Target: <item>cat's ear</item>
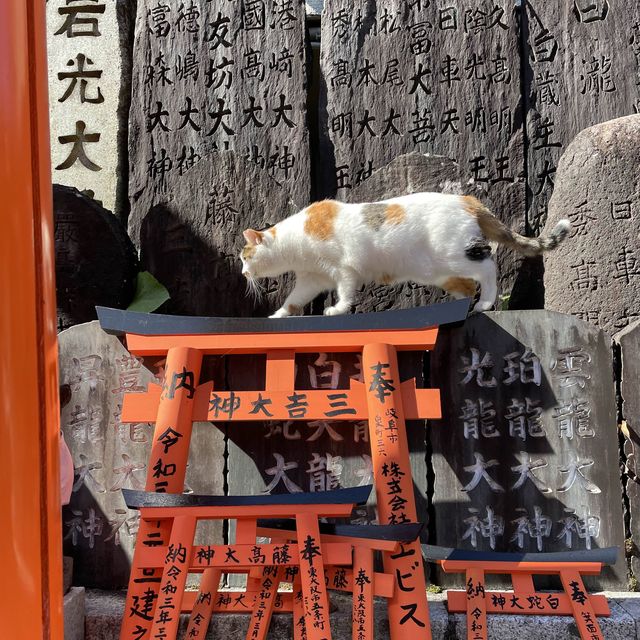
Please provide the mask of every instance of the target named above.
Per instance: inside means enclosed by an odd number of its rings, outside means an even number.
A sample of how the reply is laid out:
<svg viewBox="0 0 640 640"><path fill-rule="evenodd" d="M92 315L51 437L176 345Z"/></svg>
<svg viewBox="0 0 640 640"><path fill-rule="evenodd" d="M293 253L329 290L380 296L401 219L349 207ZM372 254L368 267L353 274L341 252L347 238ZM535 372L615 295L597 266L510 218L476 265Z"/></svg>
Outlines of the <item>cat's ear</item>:
<svg viewBox="0 0 640 640"><path fill-rule="evenodd" d="M242 233L245 239L249 245L257 245L262 244L263 240L263 233L252 229L247 229Z"/></svg>

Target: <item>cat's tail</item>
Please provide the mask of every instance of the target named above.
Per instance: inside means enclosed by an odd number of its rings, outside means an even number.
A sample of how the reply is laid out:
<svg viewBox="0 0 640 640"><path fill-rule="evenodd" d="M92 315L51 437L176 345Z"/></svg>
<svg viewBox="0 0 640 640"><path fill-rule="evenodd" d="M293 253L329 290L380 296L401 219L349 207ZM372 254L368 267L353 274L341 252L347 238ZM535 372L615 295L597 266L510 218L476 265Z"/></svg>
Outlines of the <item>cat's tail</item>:
<svg viewBox="0 0 640 640"><path fill-rule="evenodd" d="M493 215L490 210L476 200L478 206L474 206L474 214L477 218L480 228L487 239L509 247L527 256L536 256L556 248L568 235L571 228L571 222L567 219L562 219L556 224L549 234L533 238L526 237L510 229Z"/></svg>

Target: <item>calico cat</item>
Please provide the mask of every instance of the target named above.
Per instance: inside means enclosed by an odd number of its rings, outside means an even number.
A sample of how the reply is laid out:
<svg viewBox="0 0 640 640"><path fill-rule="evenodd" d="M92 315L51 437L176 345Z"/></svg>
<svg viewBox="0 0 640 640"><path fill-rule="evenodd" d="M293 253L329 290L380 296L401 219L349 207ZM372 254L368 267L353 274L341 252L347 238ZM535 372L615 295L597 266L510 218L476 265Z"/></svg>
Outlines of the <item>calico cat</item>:
<svg viewBox="0 0 640 640"><path fill-rule="evenodd" d="M496 269L489 242L505 245L527 256L534 256L555 248L565 239L571 226L569 220L561 220L547 237L528 238L510 230L474 197L434 193L417 193L373 203L347 204L330 200L315 203L264 231L246 230L243 235L247 243L241 251L242 271L253 291L259 290L258 278L273 277L289 272L295 272L297 283L283 304L270 318L300 314L304 306L324 291L337 290L337 303L325 309L324 315L344 314L351 309L357 287L372 282L391 285L408 281L441 287L455 298L474 297L477 282L482 290L473 311L490 310L497 296Z"/></svg>

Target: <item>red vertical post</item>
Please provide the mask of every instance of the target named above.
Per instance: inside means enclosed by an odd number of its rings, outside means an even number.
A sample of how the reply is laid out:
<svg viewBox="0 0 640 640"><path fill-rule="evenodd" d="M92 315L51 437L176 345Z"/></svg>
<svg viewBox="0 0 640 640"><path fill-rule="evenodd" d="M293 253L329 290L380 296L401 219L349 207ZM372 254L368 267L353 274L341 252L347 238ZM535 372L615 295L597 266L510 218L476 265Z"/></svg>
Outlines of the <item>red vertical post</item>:
<svg viewBox="0 0 640 640"><path fill-rule="evenodd" d="M367 397L370 442L379 520L380 524L395 524L417 521L417 515L401 391L396 348L387 344L369 344L364 346L362 367ZM424 573L420 544L417 540L412 543L400 546L400 551L383 553L385 572L390 573L396 577L397 583L393 597L388 600L388 608L391 640L406 640L407 634L419 633L424 640L431 640L431 634Z"/></svg>
<svg viewBox="0 0 640 640"><path fill-rule="evenodd" d="M304 604L304 598L299 571L293 582L293 640L307 640L306 626Z"/></svg>
<svg viewBox="0 0 640 640"><path fill-rule="evenodd" d="M317 515L309 513L297 514L296 521L297 536L300 560L299 571L302 586L306 636L309 640L331 640L331 635L328 598L325 583L324 567Z"/></svg>
<svg viewBox="0 0 640 640"><path fill-rule="evenodd" d="M186 584L191 557L196 524L196 518L180 516L173 520L170 540L165 559L165 563L160 584L159 595L152 627L150 633L150 638L161 640L177 639L182 600Z"/></svg>
<svg viewBox="0 0 640 640"><path fill-rule="evenodd" d="M479 568L469 568L466 573L466 585L467 601L466 614L467 636L467 640L487 640L487 624L486 601L484 571Z"/></svg>
<svg viewBox="0 0 640 640"><path fill-rule="evenodd" d="M203 571L198 595L191 613L185 638L205 638L210 623L222 573L220 569L214 568Z"/></svg>
<svg viewBox="0 0 640 640"><path fill-rule="evenodd" d="M562 570L560 575L564 590L568 596L574 618L580 634L580 638L592 640L605 640L601 630L593 607L583 583L580 573L578 571Z"/></svg>
<svg viewBox="0 0 640 640"><path fill-rule="evenodd" d="M352 628L352 640L374 640L374 613L373 609L374 603L373 597L374 590L373 552L370 548L355 546L353 562L353 579Z"/></svg>
<svg viewBox="0 0 640 640"><path fill-rule="evenodd" d="M165 381L159 405L153 438L152 450L147 473L146 490L167 493L183 493L193 423L192 418L193 405L202 362L202 351L183 347L168 349ZM119 640L136 640L143 637L149 638L161 579L161 571L141 568L137 562L138 550L145 546L154 547L168 544L172 525L171 520L157 521L141 520L136 545L127 594L124 617Z"/></svg>

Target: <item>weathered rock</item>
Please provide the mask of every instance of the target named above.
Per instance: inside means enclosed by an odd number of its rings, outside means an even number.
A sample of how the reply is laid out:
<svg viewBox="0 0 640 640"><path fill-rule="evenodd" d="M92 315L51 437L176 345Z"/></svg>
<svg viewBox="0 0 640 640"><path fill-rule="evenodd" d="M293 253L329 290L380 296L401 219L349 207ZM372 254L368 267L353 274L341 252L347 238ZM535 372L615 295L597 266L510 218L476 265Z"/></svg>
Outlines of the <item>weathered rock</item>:
<svg viewBox="0 0 640 640"><path fill-rule="evenodd" d="M371 202L418 192L431 191L460 194L465 193L478 195L479 189L476 185L465 185L467 190L463 188L459 165L452 160L441 156L432 156L415 152L399 156L386 166L376 171L360 184L345 194L348 202ZM356 302L356 312L381 311L400 308L410 308L442 301L447 295L436 287L419 286L414 283L407 283L402 285L391 286L383 285L369 285L359 292Z"/></svg>
<svg viewBox="0 0 640 640"><path fill-rule="evenodd" d="M120 489L144 489L149 460L153 430L150 424L122 424L120 418L124 393L143 393L150 382L160 382L163 375L162 361L155 363L155 373L146 367L143 360L130 355L117 338L103 333L97 321L71 328L59 334L59 366L61 383L71 385L71 401L62 410L61 425L74 460L76 477L70 503L63 511L65 554L74 557L74 585L109 589L126 587L133 548L139 524L139 512L127 510ZM223 490L223 469L224 445L222 434L208 423L195 423L185 490L208 494L221 494ZM221 541L222 522L199 525L198 534L210 539Z"/></svg>
<svg viewBox="0 0 640 640"><path fill-rule="evenodd" d="M194 3L138 2L130 122L130 192L132 213L139 219L161 198L170 196L196 163L214 151L233 150L261 168L287 187L296 201L307 204L310 194L309 138L306 123L306 93L305 0L283 2L210 0Z"/></svg>
<svg viewBox="0 0 640 640"><path fill-rule="evenodd" d="M53 192L58 328L62 330L74 325L96 319L95 305L99 305L125 309L133 298L138 264L136 252L125 230L115 217L93 200L80 193L74 188L54 185Z"/></svg>
<svg viewBox="0 0 640 640"><path fill-rule="evenodd" d="M618 457L615 392L613 386L610 338L602 331L570 316L542 310L523 312L496 312L471 316L462 328L442 329L431 362L431 386L441 389L443 418L431 424L430 435L433 448L435 528L437 544L479 550L514 551L555 551L625 545ZM605 570L595 584L605 588L626 588L626 567L621 552L617 566Z"/></svg>
<svg viewBox="0 0 640 640"><path fill-rule="evenodd" d="M563 2L548 2L544 0L528 0L522 4L525 8L523 19L527 56L523 59L527 121L528 152L527 175L529 187L528 218L530 228L537 233L544 225L554 184L561 177L555 173L561 155L576 135L586 127L640 111L640 5L602 0L567 0Z"/></svg>
<svg viewBox="0 0 640 640"><path fill-rule="evenodd" d="M640 399L638 392L640 385L640 367L638 361L638 355L640 351L640 321L636 321L614 336L614 340L620 347L621 371L620 393L622 400L622 417L626 423L626 429L623 433L624 437L624 446L623 450L626 460L626 471L623 477L625 482L628 503L630 532L633 545L631 556L631 570L636 579L640 581L640 415Z"/></svg>
<svg viewBox="0 0 640 640"><path fill-rule="evenodd" d="M73 587L70 591L65 594L63 601L64 625L64 640L85 640L85 587Z"/></svg>
<svg viewBox="0 0 640 640"><path fill-rule="evenodd" d="M462 184L479 184L481 197L505 223L522 232L525 226L525 181L518 25L512 2L451 2L401 1L379 2L327 0L323 14L321 60L324 88L321 106L323 167L327 168L323 187L325 194L344 197L375 171L403 153L414 151L450 157L459 163ZM511 253L501 264L501 293L509 293L516 276L518 261Z"/></svg>
<svg viewBox="0 0 640 640"><path fill-rule="evenodd" d="M134 4L126 0L112 0L108 2L73 3L63 0L48 0L46 4L49 72L52 175L53 181L93 193L98 202L124 220L128 211L127 190L127 157L128 117L131 88L131 51L133 39Z"/></svg>
<svg viewBox="0 0 640 640"><path fill-rule="evenodd" d="M130 219L130 231L141 249L141 262L169 291L171 298L164 308L173 313L190 315L227 316L268 315L280 306L290 287L287 277L266 281L264 297L257 300L246 293L247 283L241 272L240 251L245 242L241 232L248 227L262 229L274 224L297 210L288 193L255 164L245 161L232 152L208 154L174 185L172 196L160 201L148 211L134 210Z"/></svg>
<svg viewBox="0 0 640 640"><path fill-rule="evenodd" d="M545 255L545 306L550 309L572 314L611 332L621 329L640 314L640 239L638 235L640 207L640 114L610 121L582 131L568 147L559 164L554 192L550 202L546 231L560 219L568 217L573 225L571 235L561 247Z"/></svg>

